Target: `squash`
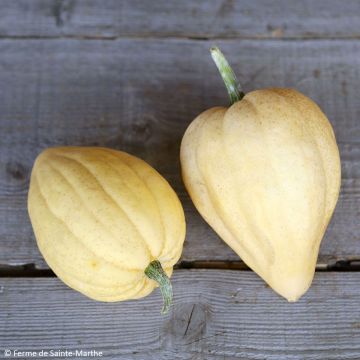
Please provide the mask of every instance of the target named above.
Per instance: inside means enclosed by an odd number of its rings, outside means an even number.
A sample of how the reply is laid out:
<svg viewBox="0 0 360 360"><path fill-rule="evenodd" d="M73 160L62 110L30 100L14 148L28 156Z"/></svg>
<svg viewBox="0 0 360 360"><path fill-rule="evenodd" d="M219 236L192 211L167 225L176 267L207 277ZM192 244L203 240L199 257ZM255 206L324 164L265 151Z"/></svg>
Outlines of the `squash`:
<svg viewBox="0 0 360 360"><path fill-rule="evenodd" d="M252 91L245 95L239 90L240 86L231 68L218 48L212 48L212 55L228 90L232 104L229 108L215 107L202 112L189 126L182 140L180 156L183 180L193 202L202 216L217 233L243 260L253 270L277 292L289 301L296 301L308 290L313 278L320 244L335 207L339 193L341 174L339 153L333 130L326 116L312 100L294 89L275 88Z"/></svg>
<svg viewBox="0 0 360 360"><path fill-rule="evenodd" d="M38 246L47 263L59 278L69 286L95 300L110 302L141 298L149 294L159 283L164 299L163 312L167 312L171 303L172 290L169 278L172 272L172 268L181 255L185 234L185 222L183 209L177 196L165 179L147 163L124 152L98 147L57 147L46 149L37 157L32 171L28 199L28 209Z"/></svg>

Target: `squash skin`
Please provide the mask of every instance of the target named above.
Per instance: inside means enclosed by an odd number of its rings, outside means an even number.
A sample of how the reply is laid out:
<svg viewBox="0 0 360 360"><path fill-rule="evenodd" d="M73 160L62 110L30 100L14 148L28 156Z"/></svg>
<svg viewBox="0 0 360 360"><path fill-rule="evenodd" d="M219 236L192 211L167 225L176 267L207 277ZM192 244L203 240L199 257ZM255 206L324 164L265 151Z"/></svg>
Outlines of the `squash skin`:
<svg viewBox="0 0 360 360"><path fill-rule="evenodd" d="M296 301L308 290L313 278L320 244L335 207L339 194L341 175L339 152L331 125L320 109L312 100L295 90L275 88L253 91L227 109L220 107L210 109L202 113L190 124L182 140L180 156L183 180L193 202L200 214L225 242L243 259L245 263L269 284L276 292L290 301Z"/></svg>
<svg viewBox="0 0 360 360"><path fill-rule="evenodd" d="M127 153L99 147L59 147L46 149L37 157L32 171L28 199L28 209L38 246L47 263L59 278L72 288L95 300L111 302L144 297L157 287L157 283L145 276L144 271L151 261L159 260L167 275L171 276L173 265L180 259L185 235L185 221L183 209L177 196L165 179L147 163Z"/></svg>

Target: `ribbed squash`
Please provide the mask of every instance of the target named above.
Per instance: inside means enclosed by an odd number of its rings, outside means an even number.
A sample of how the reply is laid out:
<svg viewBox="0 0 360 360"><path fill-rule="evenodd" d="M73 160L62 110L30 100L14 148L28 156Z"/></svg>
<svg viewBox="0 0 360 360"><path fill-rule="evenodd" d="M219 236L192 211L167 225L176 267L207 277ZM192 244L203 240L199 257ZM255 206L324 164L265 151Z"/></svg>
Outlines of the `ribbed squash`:
<svg viewBox="0 0 360 360"><path fill-rule="evenodd" d="M308 290L313 278L320 244L337 202L340 184L340 159L334 133L328 119L314 102L296 90L275 88L253 91L244 96L238 89L237 80L221 52L216 48L211 51L227 87L233 104L230 108L216 107L203 112L188 127L181 144L181 160L183 180L198 211L223 240L258 274L278 293L290 301L295 301Z"/></svg>
<svg viewBox="0 0 360 360"><path fill-rule="evenodd" d="M99 147L59 147L46 149L36 159L32 172L28 200L28 208L39 249L50 267L66 284L93 299L103 301L117 301L140 298L149 294L160 283L164 298L164 311L167 311L171 300L171 286L167 277L171 275L173 266L181 255L185 234L185 223L183 210L177 196L165 179L147 163L127 153Z"/></svg>

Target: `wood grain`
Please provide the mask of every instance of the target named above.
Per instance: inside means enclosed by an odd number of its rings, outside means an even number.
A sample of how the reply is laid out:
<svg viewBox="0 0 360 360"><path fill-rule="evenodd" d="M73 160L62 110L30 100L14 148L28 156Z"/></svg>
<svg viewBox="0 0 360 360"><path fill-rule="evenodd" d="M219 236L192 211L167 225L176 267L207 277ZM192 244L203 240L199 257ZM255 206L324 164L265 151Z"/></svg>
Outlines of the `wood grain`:
<svg viewBox="0 0 360 360"><path fill-rule="evenodd" d="M317 273L313 285L305 296L298 303L288 303L273 292L253 272L202 270L176 270L173 280L175 304L168 316L160 316L161 298L158 290L142 300L113 303L102 303L93 301L68 288L57 279L32 278L26 279L0 279L1 292L0 303L0 348L28 350L52 349L69 350L81 349L103 351L103 358L130 359L240 359L295 360L314 359L319 360L360 359L360 273Z"/></svg>
<svg viewBox="0 0 360 360"><path fill-rule="evenodd" d="M185 40L78 40L74 39L40 40L0 40L0 134L0 263L13 264L34 263L39 267L46 267L36 247L26 209L26 198L31 167L37 154L46 147L58 145L99 145L125 150L146 160L163 174L178 192L185 207L189 229L182 260L238 260L237 255L217 237L196 212L183 187L180 177L178 154L181 138L188 124L202 111L212 106L228 104L225 89L208 53L210 42ZM358 91L360 76L360 43L356 41L315 40L299 41L226 40L217 42L232 63L246 91L269 86L295 87L318 102L333 124L340 147L342 162L342 191L336 211L321 249L320 263L342 259L355 259L360 257L359 213L360 209L360 105Z"/></svg>
<svg viewBox="0 0 360 360"><path fill-rule="evenodd" d="M274 0L270 2L265 0L242 1L228 0L216 0L194 1L189 0L175 1L158 0L153 2L138 0L107 1L85 0L2 0L0 16L0 36L7 37L86 37L103 38L126 37L180 37L203 38L316 38L321 37L332 38L336 37L341 38L347 37L356 38L360 37L360 4L358 0L349 0L340 2L336 0L304 0L300 1Z"/></svg>

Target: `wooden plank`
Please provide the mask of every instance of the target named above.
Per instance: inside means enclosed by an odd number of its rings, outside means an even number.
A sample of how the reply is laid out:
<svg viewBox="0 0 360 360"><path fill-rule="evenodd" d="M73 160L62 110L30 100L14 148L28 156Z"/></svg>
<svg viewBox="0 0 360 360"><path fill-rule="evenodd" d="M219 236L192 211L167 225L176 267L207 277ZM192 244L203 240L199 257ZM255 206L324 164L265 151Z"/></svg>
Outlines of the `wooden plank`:
<svg viewBox="0 0 360 360"><path fill-rule="evenodd" d="M196 212L184 189L180 178L178 154L181 138L187 126L197 114L210 107L227 103L225 89L208 52L209 42L184 40L88 40L61 39L57 40L0 40L0 133L0 263L13 264L34 263L40 267L46 266L36 247L26 209L26 196L32 163L41 149L56 145L101 145L125 150L146 160L161 172L175 188L184 204L188 226L187 239L182 259L187 261L200 260L238 260L237 255L217 237ZM341 259L360 258L359 212L360 206L360 104L358 94L358 86L360 79L360 43L356 41L272 41L230 40L218 42L236 70L246 90L272 86L295 87L317 101L332 121L340 146L343 172L342 191L337 209L321 250L320 263Z"/></svg>
<svg viewBox="0 0 360 360"><path fill-rule="evenodd" d="M0 348L37 351L44 350L90 350L103 351L103 358L142 359L242 359L293 360L314 359L319 360L360 359L360 273L316 273L314 283L306 295L298 303L289 303L278 296L252 272L206 270L176 271L173 277L175 304L168 316L160 315L161 297L158 290L142 300L113 303L102 303L93 301L70 289L55 278L0 279L1 290L0 303Z"/></svg>
<svg viewBox="0 0 360 360"><path fill-rule="evenodd" d="M246 1L222 0L190 1L192 0L174 1L158 0L154 2L139 0L127 0L123 1L109 0L100 2L95 0L2 0L0 16L0 36L54 37L65 36L94 37L166 37L227 38L231 37L254 38L284 38L349 37L356 38L360 36L360 4L358 0L349 0L341 2L334 0L306 0L300 1L274 0L270 3L265 0Z"/></svg>

